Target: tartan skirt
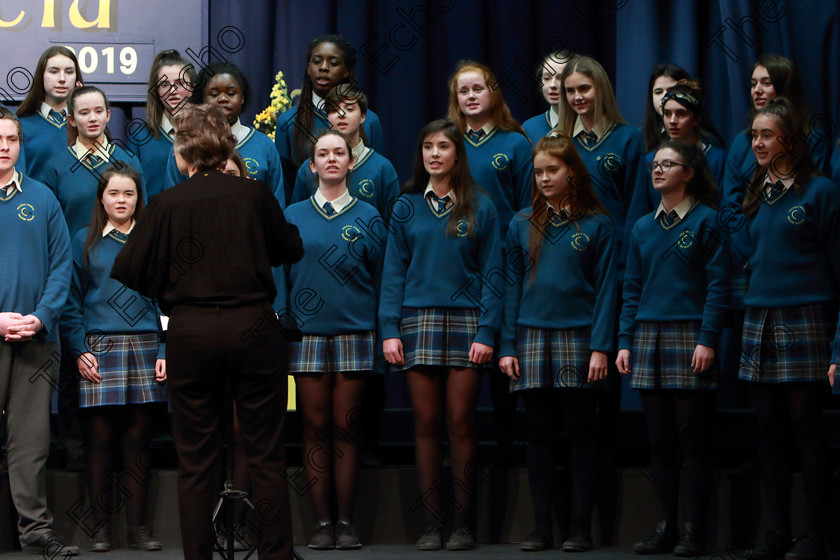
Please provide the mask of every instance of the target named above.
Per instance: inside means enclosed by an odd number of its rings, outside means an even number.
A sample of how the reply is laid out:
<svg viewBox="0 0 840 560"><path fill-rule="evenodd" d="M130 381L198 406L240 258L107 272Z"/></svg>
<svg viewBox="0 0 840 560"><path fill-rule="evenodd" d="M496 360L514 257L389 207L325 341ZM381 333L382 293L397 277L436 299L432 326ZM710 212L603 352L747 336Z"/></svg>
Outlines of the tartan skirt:
<svg viewBox="0 0 840 560"><path fill-rule="evenodd" d="M493 367L493 360L481 365L469 361L469 351L478 331L478 321L480 314L479 309L435 308L403 308L400 326L400 334L405 360L404 371L419 366L437 366L461 368L482 368Z"/></svg>
<svg viewBox="0 0 840 560"><path fill-rule="evenodd" d="M706 372L695 374L690 364L700 336L700 321L660 322L641 321L637 324L631 356L632 372L631 387L635 389L652 390L715 390L718 386L719 374L716 363Z"/></svg>
<svg viewBox="0 0 840 560"><path fill-rule="evenodd" d="M754 382L771 383L826 381L831 358L831 345L836 327L837 315L828 304L812 304L807 306L778 308L747 308L745 312L739 373L739 379Z"/></svg>
<svg viewBox="0 0 840 560"><path fill-rule="evenodd" d="M166 402L166 384L155 380L155 366L159 348L158 333L142 333L140 334L108 334L102 341L108 344L106 351L96 355L101 382L95 384L81 377L79 403L80 408L88 407Z"/></svg>
<svg viewBox="0 0 840 560"><path fill-rule="evenodd" d="M295 375L370 371L374 370L374 347L376 336L374 331L361 332L336 335L332 336L312 335L303 335L302 341L289 343L290 357L290 367L289 372Z"/></svg>
<svg viewBox="0 0 840 560"><path fill-rule="evenodd" d="M520 326L517 330L517 352L520 371L519 380L510 380L510 392L520 391L537 388L577 388L598 386L601 382L587 383L591 353L590 347L591 327L568 329L544 329Z"/></svg>

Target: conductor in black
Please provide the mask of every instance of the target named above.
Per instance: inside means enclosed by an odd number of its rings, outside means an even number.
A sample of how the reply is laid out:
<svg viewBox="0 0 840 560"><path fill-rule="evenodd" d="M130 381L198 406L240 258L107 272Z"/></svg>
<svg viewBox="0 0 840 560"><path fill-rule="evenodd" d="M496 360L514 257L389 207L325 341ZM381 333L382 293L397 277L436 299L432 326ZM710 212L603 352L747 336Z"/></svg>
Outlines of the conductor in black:
<svg viewBox="0 0 840 560"><path fill-rule="evenodd" d="M186 181L155 196L113 265L112 277L141 294L157 300L164 314L171 316L167 336L166 358L174 437L179 462L178 473L179 518L186 560L211 560L213 550L212 512L222 482L221 453L225 382L230 383L252 473L252 488L257 520L256 532L260 560L292 559L293 545L282 431L287 404L286 348L280 323L271 307L277 292L270 267L299 261L304 254L297 227L286 222L280 205L263 182L226 175L219 171L233 151L236 142L222 110L209 104L182 108L173 118L175 129L174 154L181 172L190 176Z"/></svg>

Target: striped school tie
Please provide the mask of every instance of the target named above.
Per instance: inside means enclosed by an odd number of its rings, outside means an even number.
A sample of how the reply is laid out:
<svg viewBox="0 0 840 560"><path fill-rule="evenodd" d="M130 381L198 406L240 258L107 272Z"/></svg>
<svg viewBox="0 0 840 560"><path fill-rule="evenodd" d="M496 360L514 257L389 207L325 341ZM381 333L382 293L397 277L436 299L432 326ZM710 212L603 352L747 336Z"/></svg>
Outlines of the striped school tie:
<svg viewBox="0 0 840 560"><path fill-rule="evenodd" d="M593 130L588 132L582 132L580 136L582 142L585 146L590 147L594 146L597 142L597 135Z"/></svg>
<svg viewBox="0 0 840 560"><path fill-rule="evenodd" d="M484 136L486 132L482 129L476 131L470 130L467 134L470 140L476 143L480 141Z"/></svg>
<svg viewBox="0 0 840 560"><path fill-rule="evenodd" d="M764 186L765 197L768 202L772 201L779 197L783 193L785 189L784 185L781 180L774 183L766 182Z"/></svg>
<svg viewBox="0 0 840 560"><path fill-rule="evenodd" d="M668 228L677 222L680 218L675 210L671 210L670 212L666 213L663 212L660 216L660 220L662 224L665 228Z"/></svg>
<svg viewBox="0 0 840 560"><path fill-rule="evenodd" d="M329 201L328 201L324 203L323 208L324 213L328 216L331 216L337 213L333 206Z"/></svg>
<svg viewBox="0 0 840 560"><path fill-rule="evenodd" d="M64 110L60 111L60 112L50 108L49 115L49 119L56 124L60 125L64 123L66 114Z"/></svg>

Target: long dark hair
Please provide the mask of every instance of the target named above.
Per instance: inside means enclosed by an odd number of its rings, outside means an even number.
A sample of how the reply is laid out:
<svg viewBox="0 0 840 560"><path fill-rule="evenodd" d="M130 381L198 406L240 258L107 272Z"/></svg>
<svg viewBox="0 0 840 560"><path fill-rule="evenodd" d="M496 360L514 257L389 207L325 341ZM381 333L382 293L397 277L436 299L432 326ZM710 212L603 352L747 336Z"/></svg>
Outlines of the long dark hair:
<svg viewBox="0 0 840 560"><path fill-rule="evenodd" d="M152 63L149 78L146 108L146 126L155 138L160 138L160 128L163 117L166 111L165 103L160 97L157 90L157 85L159 81L158 74L161 68L168 66L181 66L182 69L178 76L189 79L189 88L194 88L196 79L195 68L174 49L169 49L158 53Z"/></svg>
<svg viewBox="0 0 840 560"><path fill-rule="evenodd" d="M308 74L308 66L314 50L317 46L323 43L332 43L342 51L342 58L349 75L342 82L352 81L354 71L356 64L356 52L354 47L340 35L324 35L314 38L308 45L306 51L306 58L300 96L297 108L293 130L292 151L291 158L298 167L304 162L307 156L311 151L311 132L315 118L315 107L312 102L313 89L311 79Z"/></svg>
<svg viewBox="0 0 840 560"><path fill-rule="evenodd" d="M102 203L102 198L111 178L118 176L127 177L134 182L137 193L137 200L134 213L132 217L135 221L139 219L145 204L141 178L139 172L127 162L113 161L102 173L98 182L92 217L83 250L83 262L85 269L89 270L90 257L97 248L102 239L102 233L109 220Z"/></svg>
<svg viewBox="0 0 840 560"><path fill-rule="evenodd" d="M579 231L578 220L590 214L609 214L599 200L592 185L591 176L577 151L571 138L566 134L554 131L550 135L539 140L532 151L532 161L539 153L543 152L559 159L570 168L569 188L561 204L569 208L569 218ZM536 272L548 222L550 218L547 212L542 212L547 203L547 199L540 189L535 174L532 179L531 196L533 214L530 220L529 239L529 253L535 265L531 270L532 277Z"/></svg>
<svg viewBox="0 0 840 560"><path fill-rule="evenodd" d="M807 141L807 137L802 133L803 123L797 119L801 116L794 111L790 102L785 97L778 97L768 101L766 105L757 111L750 125L758 117L762 115L773 116L781 132L781 139L790 154L792 165L792 176L795 177L794 188L799 189L802 181L819 175L819 171L813 161ZM743 212L746 217L752 217L757 211L761 202L761 197L768 168L758 164L747 189L743 204Z"/></svg>
<svg viewBox="0 0 840 560"><path fill-rule="evenodd" d="M663 137L661 133L663 123L662 116L658 113L653 105L652 100L653 89L655 82L659 77L666 76L678 81L682 79L690 79L689 73L681 67L672 63L663 63L656 66L650 76L647 90L646 113L643 129L643 133L646 151L650 151L663 141Z"/></svg>
<svg viewBox="0 0 840 560"><path fill-rule="evenodd" d="M795 120L800 123L802 128L801 132L807 133L807 129L810 116L810 109L805 92L799 74L793 61L780 55L766 53L761 56L753 66L752 71L759 66L764 66L767 70L774 87L777 97L785 97L789 102L789 109L793 114ZM758 112L750 101L750 109L746 128L744 132L749 136L753 120Z"/></svg>
<svg viewBox="0 0 840 560"><path fill-rule="evenodd" d="M458 235L458 224L461 219L465 219L468 225L467 236L472 235L474 228L474 213L472 196L474 191L478 189L471 175L462 135L456 124L448 119L438 119L424 126L419 135L415 155L413 176L404 184L403 193L416 193L423 194L429 182L430 178L423 161L423 146L426 138L430 135L441 132L454 143L456 160L454 166L449 175L448 181L455 198L447 226L447 233L454 237Z"/></svg>
<svg viewBox="0 0 840 560"><path fill-rule="evenodd" d="M682 164L687 168L694 170L694 174L686 186L685 193L696 201L712 208L717 208L718 192L715 180L709 168L702 148L695 144L687 144L673 140L669 140L662 143L656 148L655 152L664 149L671 149L678 153Z"/></svg>
<svg viewBox="0 0 840 560"><path fill-rule="evenodd" d="M46 98L44 84L44 75L49 58L58 55L62 55L71 59L74 63L76 74L76 78L73 82L71 88L75 88L76 81L83 83L82 73L76 56L70 49L64 46L53 46L46 49L42 54L38 61L34 74L32 84L29 91L15 113L20 117L36 113L40 108L41 104Z"/></svg>

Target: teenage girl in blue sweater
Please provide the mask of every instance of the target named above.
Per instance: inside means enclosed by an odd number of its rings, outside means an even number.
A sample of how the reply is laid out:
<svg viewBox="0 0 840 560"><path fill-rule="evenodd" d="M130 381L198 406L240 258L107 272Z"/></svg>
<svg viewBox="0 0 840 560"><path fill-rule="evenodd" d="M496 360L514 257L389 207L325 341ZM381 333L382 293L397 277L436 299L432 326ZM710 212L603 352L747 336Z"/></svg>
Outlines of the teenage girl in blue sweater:
<svg viewBox="0 0 840 560"><path fill-rule="evenodd" d="M717 383L715 353L729 298L728 263L728 245L716 221L717 188L698 144L672 140L660 145L650 165L653 185L662 198L656 211L644 216L635 224L630 238L624 284L617 366L622 374L633 373L631 387L640 390L651 449L651 461L662 519L652 536L632 547L639 554L654 554L672 551L679 556L698 556L703 554L703 526L712 473L710 440ZM676 525L680 475L679 466L680 448L686 473L688 521L681 537Z"/></svg>
<svg viewBox="0 0 840 560"><path fill-rule="evenodd" d="M790 559L824 558L826 554L825 535L827 513L828 461L822 414L828 384L834 382L840 336L836 304L840 293L840 190L816 170L807 147L793 141L804 125L786 98L776 98L757 111L751 125L752 149L758 166L745 192L743 210L749 232L749 285L744 300L745 310L739 378L750 382L755 398L759 432L759 453L763 486L770 514L771 530L752 556L759 559L776 558L787 552ZM791 492L790 441L783 435L791 430L798 450L803 477L807 531L795 544L791 542L790 504Z"/></svg>
<svg viewBox="0 0 840 560"><path fill-rule="evenodd" d="M440 480L442 464L440 431L445 409L452 461L453 495L458 504L447 549L456 550L473 549L475 541L468 516L474 495L476 443L474 432L474 418L482 367L491 363L501 309L501 295L475 276L480 273L486 278L501 264L498 217L492 200L476 188L470 173L461 133L453 122L444 118L427 124L420 133L412 180L394 206L382 280L379 315L385 359L396 368L405 369L414 411L415 445L419 479L428 524L416 547L424 551L442 548L443 528Z"/></svg>
<svg viewBox="0 0 840 560"><path fill-rule="evenodd" d="M68 136L66 131L67 111L67 100L77 85L82 85L82 74L76 56L69 48L62 46L52 46L45 50L39 59L34 73L32 86L16 112L21 121L26 139L19 167L23 170L25 160L25 174L35 177L40 176L40 170L52 156L64 150L68 144Z"/></svg>
<svg viewBox="0 0 840 560"><path fill-rule="evenodd" d="M566 63L573 55L568 51L563 50L550 53L543 58L536 70L535 75L545 101L549 104L549 109L525 121L522 125L523 130L532 144L536 144L540 139L548 134L560 121L560 112L562 108L562 98L564 94L562 86L562 72Z"/></svg>
<svg viewBox="0 0 840 560"><path fill-rule="evenodd" d="M586 551L592 548L590 529L597 469L598 449L595 427L595 391L607 374L608 354L613 351L616 314L616 238L614 227L588 181L588 174L569 137L560 133L538 140L533 157L535 179L532 189L532 208L515 215L506 234L509 261L523 264L509 269L514 282L506 288L499 366L511 380L509 388L523 396L528 427L528 475L537 529L520 544L524 551L543 550L552 546L551 497L558 415L563 413L572 449L572 474L574 490L570 537L563 545L564 551ZM560 283L556 277L559 271L564 275Z"/></svg>
<svg viewBox="0 0 840 560"><path fill-rule="evenodd" d="M288 308L301 321L302 341L290 343L290 371L295 377L303 426L306 475L315 481L310 491L318 524L308 546L315 549L354 549L362 547L351 522L359 462L360 414L366 379L373 371L376 334L377 287L384 250L371 236L362 235L357 225L379 218L376 209L351 195L347 186L354 161L351 144L340 132L322 131L315 144L308 171L317 177L318 189L312 196L289 207L285 215L289 222L298 226L304 246L304 259L287 268ZM317 287L319 306L301 305L298 293ZM333 522L329 510L330 488L334 481L338 507L337 522Z"/></svg>
<svg viewBox="0 0 840 560"><path fill-rule="evenodd" d="M196 76L193 66L176 51L171 49L159 52L152 63L147 92L146 115L144 124L132 120L127 130L130 142L138 158L146 171L146 193L149 200L164 189L167 165L172 149L174 138L173 128L169 118L190 101L190 93L195 86Z"/></svg>
<svg viewBox="0 0 840 560"><path fill-rule="evenodd" d="M111 454L121 439L124 475L119 477L125 493L129 547L145 550L161 550L160 542L153 540L144 523L144 512L149 480L149 439L158 403L166 402L165 385L166 371L162 348L159 342L159 324L157 307L110 277L112 264L142 212L143 196L140 175L134 168L125 164L104 169L97 190L97 200L89 228L81 230L74 236L72 245L74 260L73 280L62 325L76 352L78 370L82 378L80 385L80 409L86 415L89 425L87 479L93 505L95 533L91 536L90 550L104 553L110 549L109 517L110 509L108 502L114 491L108 472L113 471Z"/></svg>

